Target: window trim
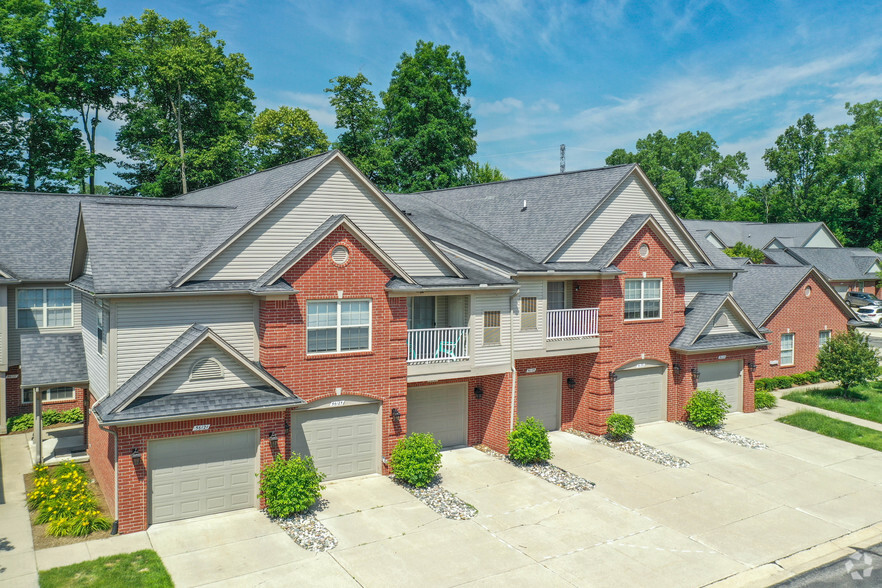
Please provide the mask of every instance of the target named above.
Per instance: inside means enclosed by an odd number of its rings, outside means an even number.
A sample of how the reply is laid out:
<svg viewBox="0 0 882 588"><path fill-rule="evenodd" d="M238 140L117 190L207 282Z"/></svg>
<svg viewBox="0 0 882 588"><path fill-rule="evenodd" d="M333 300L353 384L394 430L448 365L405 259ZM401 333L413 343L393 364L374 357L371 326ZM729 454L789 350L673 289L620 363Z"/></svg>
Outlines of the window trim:
<svg viewBox="0 0 882 588"><path fill-rule="evenodd" d="M335 299L319 299L307 300L306 325L306 336L305 343L306 355L311 357L359 353L367 353L372 351L373 317L372 308L373 310L372 299L368 298L339 298ZM336 351L309 352L309 332L319 330L328 330L332 327L309 327L309 305L315 303L334 303L336 307ZM367 325L346 325L346 327L368 327L368 347L365 349L359 349L341 350L341 331L343 327L341 319L342 317L342 302L368 302L368 321Z"/></svg>
<svg viewBox="0 0 882 588"><path fill-rule="evenodd" d="M538 297L532 296L528 296L526 297L521 297L519 306L520 308L520 331L538 331ZM525 316L532 315L532 326L529 325L525 326L524 322ZM531 301L533 308L531 311L524 310L524 305L525 301Z"/></svg>
<svg viewBox="0 0 882 588"><path fill-rule="evenodd" d="M41 389L41 396L44 392L48 392L54 390L69 388L71 391L71 397L67 398L47 400L43 400L40 404L76 401L76 389L71 386L57 386L51 388ZM21 405L29 405L33 404L33 388L23 388L21 394ZM30 400L25 400L25 392L30 392L31 398Z"/></svg>
<svg viewBox="0 0 882 588"><path fill-rule="evenodd" d="M95 306L97 310L96 323L96 335L97 341L96 346L98 355L104 358L106 343L106 331L104 321L104 312L103 305L99 304Z"/></svg>
<svg viewBox="0 0 882 588"><path fill-rule="evenodd" d="M795 333L782 333L780 340L779 359L780 367L791 366L795 365ZM791 359L790 363L784 363L784 351L785 353L784 341L786 337L790 342L790 347L785 351L789 351L791 355Z"/></svg>
<svg viewBox="0 0 882 588"><path fill-rule="evenodd" d="M663 319L663 278L648 278L641 278L625 279L622 298L623 304L623 321L626 322L654 321ZM627 282L640 282L641 286L640 295L640 299L633 299L629 300L625 298L625 293L627 289ZM625 318L625 306L627 302L632 302L640 300L640 318ZM645 288L644 283L648 281L657 281L659 284L659 294L657 299L653 298L649 299L645 298ZM658 300L659 306L659 313L657 317L645 317L645 302Z"/></svg>
<svg viewBox="0 0 882 588"><path fill-rule="evenodd" d="M828 329L824 329L826 330L820 330L819 333L819 346L818 344L819 349L821 349L825 343L831 339L832 337L832 330ZM825 340L823 344L821 341L822 334L826 334L826 342Z"/></svg>
<svg viewBox="0 0 882 588"><path fill-rule="evenodd" d="M42 329L70 329L74 327L74 296L72 288L58 287L26 287L24 288L16 288L15 295L15 322L17 330L25 330L30 331ZM27 310L32 307L19 307L18 303L20 294L26 291L42 291L42 323L32 327L24 327L20 326L20 310ZM69 309L71 317L70 325L50 326L47 325L48 313L49 308L54 309ZM71 302L69 306L48 306L48 290L70 290Z"/></svg>

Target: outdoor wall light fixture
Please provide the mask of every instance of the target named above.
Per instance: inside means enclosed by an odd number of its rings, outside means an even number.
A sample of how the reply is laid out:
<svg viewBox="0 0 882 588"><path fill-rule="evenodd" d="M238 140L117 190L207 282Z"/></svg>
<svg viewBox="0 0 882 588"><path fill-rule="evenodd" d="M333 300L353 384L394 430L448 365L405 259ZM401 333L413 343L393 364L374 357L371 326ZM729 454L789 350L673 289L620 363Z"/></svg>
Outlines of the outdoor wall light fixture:
<svg viewBox="0 0 882 588"><path fill-rule="evenodd" d="M700 376L700 372L697 367L693 367L691 370L691 373L693 377L697 378Z"/></svg>
<svg viewBox="0 0 882 588"><path fill-rule="evenodd" d="M678 363L673 363L672 366L674 374L678 376L680 375L682 370L682 366Z"/></svg>
<svg viewBox="0 0 882 588"><path fill-rule="evenodd" d="M401 415L400 411L396 408L392 408L391 414L391 418L394 423L398 423L400 421Z"/></svg>
<svg viewBox="0 0 882 588"><path fill-rule="evenodd" d="M748 369L749 367L750 372L754 372L755 371L757 366L755 362L751 361L750 360L747 364Z"/></svg>
<svg viewBox="0 0 882 588"><path fill-rule="evenodd" d="M569 389L571 389L571 390L575 388L576 382L574 378L570 377L569 379L568 377L566 382Z"/></svg>
<svg viewBox="0 0 882 588"><path fill-rule="evenodd" d="M270 431L268 435L270 442L275 442L279 439L275 431Z"/></svg>
<svg viewBox="0 0 882 588"><path fill-rule="evenodd" d="M580 290L580 286L579 282L574 282L574 291L578 292Z"/></svg>
<svg viewBox="0 0 882 588"><path fill-rule="evenodd" d="M617 381L618 377L618 376L615 372L611 371L609 373L609 378L610 382L614 382Z"/></svg>
<svg viewBox="0 0 882 588"><path fill-rule="evenodd" d="M138 465L141 463L141 455L138 449L137 448L133 448L131 453L131 457L133 464Z"/></svg>
<svg viewBox="0 0 882 588"><path fill-rule="evenodd" d="M483 394L483 390L480 386L476 386L474 389L474 394L475 398L479 400L482 398Z"/></svg>

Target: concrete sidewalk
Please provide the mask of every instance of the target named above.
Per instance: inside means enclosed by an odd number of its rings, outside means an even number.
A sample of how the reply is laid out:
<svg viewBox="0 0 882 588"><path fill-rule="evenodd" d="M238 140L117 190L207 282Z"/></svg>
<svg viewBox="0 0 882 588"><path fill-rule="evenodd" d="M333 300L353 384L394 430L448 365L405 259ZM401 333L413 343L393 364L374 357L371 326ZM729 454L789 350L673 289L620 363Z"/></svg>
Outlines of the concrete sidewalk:
<svg viewBox="0 0 882 588"><path fill-rule="evenodd" d="M0 586L21 587L38 586L37 569L29 514L27 509L23 475L31 470L31 461L27 445L26 434L0 436L0 478L2 478L2 497L0 497Z"/></svg>

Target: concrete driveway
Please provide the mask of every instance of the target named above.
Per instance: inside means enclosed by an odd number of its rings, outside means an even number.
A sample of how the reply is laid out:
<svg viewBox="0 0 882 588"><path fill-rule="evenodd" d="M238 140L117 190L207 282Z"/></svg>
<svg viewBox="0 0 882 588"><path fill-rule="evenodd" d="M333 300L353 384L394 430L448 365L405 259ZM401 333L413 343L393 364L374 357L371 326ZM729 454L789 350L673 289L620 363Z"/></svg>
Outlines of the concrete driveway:
<svg viewBox="0 0 882 588"><path fill-rule="evenodd" d="M570 493L471 448L444 452L443 485L480 510L469 522L444 519L385 477L373 476L329 483L324 494L329 506L317 516L340 540L335 550L317 554L305 551L259 513L250 511L154 526L146 533L179 586L214 585L290 585L295 582L334 586L502 586L506 585L585 586L609 584L671 586L701 586L719 581L731 585L766 585L852 552L848 546L872 545L882 539L882 454L776 423L774 412L729 417L729 429L769 444L768 450L748 450L666 422L640 427L636 438L691 461L690 469L670 469L562 432L551 433L555 464L598 483L592 492Z"/></svg>

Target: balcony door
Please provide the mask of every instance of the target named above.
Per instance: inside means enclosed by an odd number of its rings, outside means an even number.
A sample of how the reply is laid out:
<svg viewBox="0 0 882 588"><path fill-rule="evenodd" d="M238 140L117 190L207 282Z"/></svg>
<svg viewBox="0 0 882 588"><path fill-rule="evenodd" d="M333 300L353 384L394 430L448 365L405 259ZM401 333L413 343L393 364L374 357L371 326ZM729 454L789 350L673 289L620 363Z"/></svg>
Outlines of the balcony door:
<svg viewBox="0 0 882 588"><path fill-rule="evenodd" d="M435 297L431 296L425 296L423 297L415 297L409 298L408 321L408 329L426 329L435 327Z"/></svg>
<svg viewBox="0 0 882 588"><path fill-rule="evenodd" d="M560 310L566 308L566 293L565 282L547 282L547 310Z"/></svg>

